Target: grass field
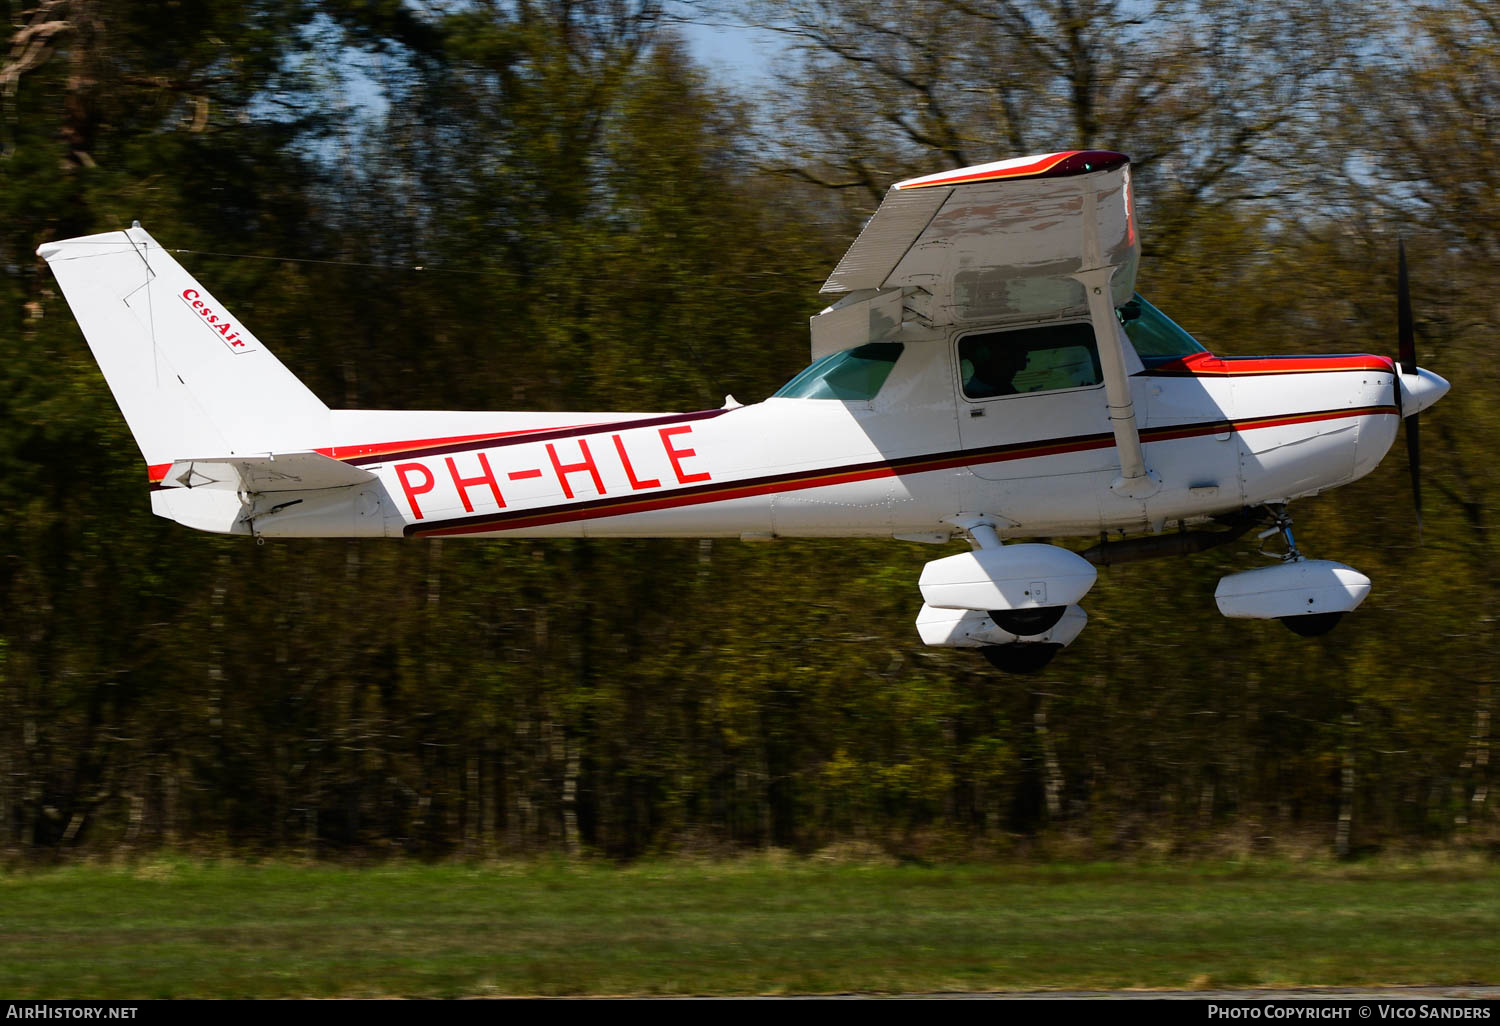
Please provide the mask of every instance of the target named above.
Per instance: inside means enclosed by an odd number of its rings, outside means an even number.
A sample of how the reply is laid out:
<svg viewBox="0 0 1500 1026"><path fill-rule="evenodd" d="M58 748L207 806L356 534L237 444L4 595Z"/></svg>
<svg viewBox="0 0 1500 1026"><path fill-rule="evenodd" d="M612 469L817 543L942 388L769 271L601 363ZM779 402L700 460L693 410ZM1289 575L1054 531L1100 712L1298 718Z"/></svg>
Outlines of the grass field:
<svg viewBox="0 0 1500 1026"><path fill-rule="evenodd" d="M74 867L0 875L0 994L10 999L90 998L810 993L1500 983L1500 867L1488 866L1242 864L906 867L753 856L724 862L673 860L622 867L588 863L396 864L363 868L162 860L126 868Z"/></svg>

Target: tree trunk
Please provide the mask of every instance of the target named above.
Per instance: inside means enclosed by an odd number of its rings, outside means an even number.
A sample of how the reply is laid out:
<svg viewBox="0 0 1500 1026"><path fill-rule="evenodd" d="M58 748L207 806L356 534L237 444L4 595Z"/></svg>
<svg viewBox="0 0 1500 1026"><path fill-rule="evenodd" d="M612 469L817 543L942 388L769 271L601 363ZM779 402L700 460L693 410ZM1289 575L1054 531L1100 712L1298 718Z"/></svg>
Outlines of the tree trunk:
<svg viewBox="0 0 1500 1026"><path fill-rule="evenodd" d="M1049 820L1056 821L1062 817L1061 796L1064 782L1051 739L1047 723L1047 708L1051 696L1044 693L1038 696L1039 700L1033 718L1035 732L1039 741L1043 757L1044 774L1043 779L1045 803Z"/></svg>
<svg viewBox="0 0 1500 1026"><path fill-rule="evenodd" d="M1354 737L1357 720L1354 713L1346 713L1344 717L1343 762L1340 795L1340 807L1336 829L1335 852L1340 859L1349 856L1355 790L1356 772L1354 742Z"/></svg>

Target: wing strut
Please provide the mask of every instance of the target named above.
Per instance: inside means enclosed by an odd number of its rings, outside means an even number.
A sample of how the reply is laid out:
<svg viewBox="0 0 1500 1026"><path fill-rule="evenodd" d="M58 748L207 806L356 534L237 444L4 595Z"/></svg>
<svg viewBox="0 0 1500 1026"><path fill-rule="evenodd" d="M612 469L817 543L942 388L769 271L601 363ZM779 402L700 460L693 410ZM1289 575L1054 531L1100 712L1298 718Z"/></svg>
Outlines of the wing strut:
<svg viewBox="0 0 1500 1026"><path fill-rule="evenodd" d="M1146 468L1125 364L1124 347L1125 338L1112 301L1112 280L1120 265L1105 263L1099 236L1098 195L1092 188L1084 191L1084 269L1073 275L1084 287L1104 378L1109 418L1115 438L1121 466L1121 476L1112 483L1111 490L1123 497L1142 500L1156 493L1160 487L1160 480Z"/></svg>

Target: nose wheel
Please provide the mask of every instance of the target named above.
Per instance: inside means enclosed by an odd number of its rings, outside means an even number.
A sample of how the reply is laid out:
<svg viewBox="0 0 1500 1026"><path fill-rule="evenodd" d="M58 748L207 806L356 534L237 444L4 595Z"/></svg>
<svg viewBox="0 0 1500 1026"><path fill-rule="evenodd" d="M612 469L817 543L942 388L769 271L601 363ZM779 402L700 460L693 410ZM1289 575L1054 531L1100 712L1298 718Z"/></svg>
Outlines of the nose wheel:
<svg viewBox="0 0 1500 1026"><path fill-rule="evenodd" d="M1284 504L1268 504L1265 508L1270 516L1271 525L1257 535L1261 543L1259 551L1262 555L1286 564L1305 562L1306 558L1298 548L1292 530L1293 520ZM1328 633L1336 627L1344 615L1343 610L1278 616L1276 619L1294 633L1302 637L1317 637ZM1280 536L1282 552L1266 551L1266 542L1276 536Z"/></svg>
<svg viewBox="0 0 1500 1026"><path fill-rule="evenodd" d="M1280 617L1279 621L1295 634L1304 637L1317 637L1328 633L1336 627L1343 617L1343 612L1322 613Z"/></svg>

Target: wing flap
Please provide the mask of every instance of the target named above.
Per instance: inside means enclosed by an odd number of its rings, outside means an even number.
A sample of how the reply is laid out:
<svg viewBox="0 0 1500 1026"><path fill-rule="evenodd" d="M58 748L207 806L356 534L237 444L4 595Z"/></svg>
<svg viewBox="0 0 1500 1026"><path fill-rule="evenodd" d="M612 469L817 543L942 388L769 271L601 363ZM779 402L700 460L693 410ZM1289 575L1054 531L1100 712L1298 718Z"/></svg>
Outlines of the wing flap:
<svg viewBox="0 0 1500 1026"><path fill-rule="evenodd" d="M821 293L838 293L880 288L912 246L921 236L951 193L952 189L926 189L904 192L892 191L867 223L854 243L845 254L822 288Z"/></svg>

